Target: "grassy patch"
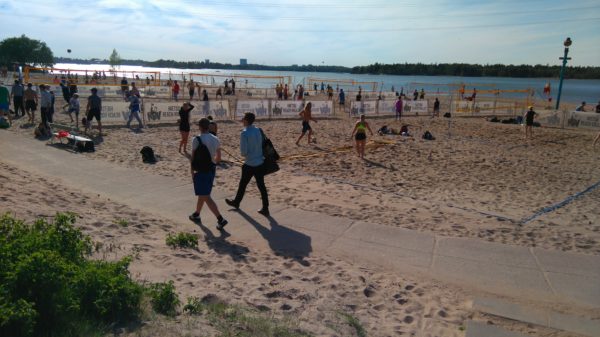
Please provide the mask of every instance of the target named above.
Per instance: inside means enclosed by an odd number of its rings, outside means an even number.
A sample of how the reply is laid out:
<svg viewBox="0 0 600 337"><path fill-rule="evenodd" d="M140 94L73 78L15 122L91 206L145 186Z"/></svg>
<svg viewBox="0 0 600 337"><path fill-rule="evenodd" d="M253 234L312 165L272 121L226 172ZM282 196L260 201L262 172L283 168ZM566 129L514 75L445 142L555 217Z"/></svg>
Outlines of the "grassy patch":
<svg viewBox="0 0 600 337"><path fill-rule="evenodd" d="M125 219L121 218L116 218L118 219L113 220L113 223L118 225L122 227L127 227L129 225L129 221Z"/></svg>
<svg viewBox="0 0 600 337"><path fill-rule="evenodd" d="M198 239L197 235L186 233L181 232L176 235L169 233L166 238L166 244L173 248L191 248L196 249L198 246Z"/></svg>
<svg viewBox="0 0 600 337"><path fill-rule="evenodd" d="M168 316L175 316L177 313L177 309L180 303L180 301L175 289L173 282L170 281L165 283L156 283L152 284L148 287L148 291L153 310L161 314Z"/></svg>
<svg viewBox="0 0 600 337"><path fill-rule="evenodd" d="M281 319L276 319L271 315L263 313L247 308L227 304L221 301L201 300L192 296L184 307L184 311L193 315L202 315L206 317L211 325L219 332L219 336L260 337L306 337L312 335L297 328L297 321L293 321L291 318Z"/></svg>
<svg viewBox="0 0 600 337"><path fill-rule="evenodd" d="M367 336L366 332L364 328L358 319L350 314L343 312L339 312L339 314L355 331L358 337L365 337Z"/></svg>

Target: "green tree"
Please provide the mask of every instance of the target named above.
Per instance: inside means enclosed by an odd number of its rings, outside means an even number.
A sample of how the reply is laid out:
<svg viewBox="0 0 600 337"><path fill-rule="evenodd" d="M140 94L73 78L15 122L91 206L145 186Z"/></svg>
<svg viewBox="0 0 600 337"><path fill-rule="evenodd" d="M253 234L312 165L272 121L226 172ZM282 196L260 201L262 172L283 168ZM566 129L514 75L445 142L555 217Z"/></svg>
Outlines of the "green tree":
<svg viewBox="0 0 600 337"><path fill-rule="evenodd" d="M120 66L122 61L122 60L116 49L113 49L113 50L109 58L109 63L112 69Z"/></svg>
<svg viewBox="0 0 600 337"><path fill-rule="evenodd" d="M41 66L50 67L54 65L54 57L50 48L43 41L35 40L29 38L23 34L19 37L6 38L0 42L0 64L8 66L14 63L24 64L34 66Z"/></svg>

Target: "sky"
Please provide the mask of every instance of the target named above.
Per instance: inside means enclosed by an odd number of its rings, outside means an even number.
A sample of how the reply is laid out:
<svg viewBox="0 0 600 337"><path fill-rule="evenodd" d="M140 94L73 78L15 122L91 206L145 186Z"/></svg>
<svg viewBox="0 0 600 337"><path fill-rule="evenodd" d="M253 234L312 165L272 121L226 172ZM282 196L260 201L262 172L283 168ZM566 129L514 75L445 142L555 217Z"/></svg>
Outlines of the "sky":
<svg viewBox="0 0 600 337"><path fill-rule="evenodd" d="M355 66L376 63L416 63L545 64L558 65L563 52L563 42L566 37L573 39L569 64L579 66L600 66L600 0L561 1L557 0L505 0L501 1L471 0L358 0L354 1L280 0L98 0L94 1L60 0L0 0L0 40L22 35L45 42L52 50L55 56L108 59L114 47L123 59L198 61L209 59L213 62L239 64L240 58L247 58L249 63L271 65L330 65Z"/></svg>

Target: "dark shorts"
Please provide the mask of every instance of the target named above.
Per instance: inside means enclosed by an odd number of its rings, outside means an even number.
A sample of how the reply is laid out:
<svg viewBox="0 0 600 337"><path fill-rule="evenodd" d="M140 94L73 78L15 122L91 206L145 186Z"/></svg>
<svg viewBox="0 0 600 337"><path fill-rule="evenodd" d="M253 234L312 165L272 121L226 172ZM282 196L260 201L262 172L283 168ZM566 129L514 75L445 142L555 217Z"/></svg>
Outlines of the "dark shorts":
<svg viewBox="0 0 600 337"><path fill-rule="evenodd" d="M194 185L194 191L196 196L206 196L211 194L212 189L215 176L215 170L207 173L198 172L194 173L193 181Z"/></svg>
<svg viewBox="0 0 600 337"><path fill-rule="evenodd" d="M190 132L190 124L188 123L180 123L179 127L179 131L182 132Z"/></svg>
<svg viewBox="0 0 600 337"><path fill-rule="evenodd" d="M362 133L362 132L360 133L356 133L355 136L355 140L359 141L364 140L366 140L367 136L366 137L366 133Z"/></svg>
<svg viewBox="0 0 600 337"><path fill-rule="evenodd" d="M0 103L0 110L7 111L9 110L9 104L7 103Z"/></svg>
<svg viewBox="0 0 600 337"><path fill-rule="evenodd" d="M309 123L310 122L304 121L302 123L302 133L306 133L309 130L311 130L311 127Z"/></svg>
<svg viewBox="0 0 600 337"><path fill-rule="evenodd" d="M526 122L526 126L533 126L533 119L531 120L527 119Z"/></svg>
<svg viewBox="0 0 600 337"><path fill-rule="evenodd" d="M88 121L92 121L93 118L96 118L97 121L101 121L101 114L99 109L90 109L88 113L87 114L87 119Z"/></svg>
<svg viewBox="0 0 600 337"><path fill-rule="evenodd" d="M25 109L28 111L35 111L37 108L37 106L34 100L27 100L25 103Z"/></svg>

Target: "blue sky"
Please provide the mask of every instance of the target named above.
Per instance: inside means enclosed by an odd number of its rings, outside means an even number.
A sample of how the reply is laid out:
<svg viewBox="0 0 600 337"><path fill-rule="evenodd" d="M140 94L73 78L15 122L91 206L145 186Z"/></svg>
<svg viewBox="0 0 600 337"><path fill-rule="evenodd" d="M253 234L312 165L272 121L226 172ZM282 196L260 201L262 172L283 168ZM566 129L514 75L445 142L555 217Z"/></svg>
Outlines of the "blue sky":
<svg viewBox="0 0 600 337"><path fill-rule="evenodd" d="M421 62L426 63L458 62L492 64L558 64L563 49L562 42L568 35L574 41L570 53L573 58L570 64L600 66L600 2L596 0L563 1L549 0L516 1L431 0L427 1L405 0L307 1L269 0L147 0L47 1L0 0L1 39L23 34L46 42L56 56L69 56L77 58L107 58L115 47L122 58L152 60L161 58L182 61L209 60L237 64L240 58L246 58L252 63L276 65L315 64L354 66L375 63Z"/></svg>

